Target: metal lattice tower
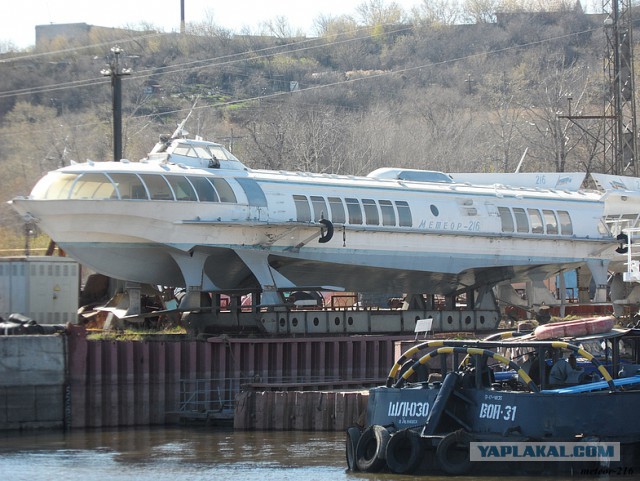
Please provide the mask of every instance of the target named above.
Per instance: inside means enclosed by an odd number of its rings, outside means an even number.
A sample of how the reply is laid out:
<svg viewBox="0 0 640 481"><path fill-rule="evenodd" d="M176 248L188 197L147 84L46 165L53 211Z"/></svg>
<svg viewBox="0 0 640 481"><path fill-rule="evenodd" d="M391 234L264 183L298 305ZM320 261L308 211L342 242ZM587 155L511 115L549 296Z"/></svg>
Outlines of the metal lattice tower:
<svg viewBox="0 0 640 481"><path fill-rule="evenodd" d="M609 75L609 96L605 109L605 119L606 125L605 132L604 171L609 174L637 176L638 167L636 118L633 58L633 47L631 9L631 0L603 0L603 12L608 16L605 20L605 33L607 41L607 54L605 60L605 75Z"/></svg>

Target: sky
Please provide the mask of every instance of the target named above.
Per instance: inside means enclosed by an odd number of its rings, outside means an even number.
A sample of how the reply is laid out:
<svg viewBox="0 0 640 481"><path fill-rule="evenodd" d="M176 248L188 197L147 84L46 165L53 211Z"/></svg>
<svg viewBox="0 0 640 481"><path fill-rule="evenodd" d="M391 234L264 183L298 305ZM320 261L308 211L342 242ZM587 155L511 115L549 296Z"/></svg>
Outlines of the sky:
<svg viewBox="0 0 640 481"><path fill-rule="evenodd" d="M87 0L2 0L0 31L0 43L10 43L22 50L35 44L35 25L79 23L108 27L134 27L145 23L165 32L180 31L180 0L109 0L103 1ZM335 17L346 14L354 14L357 7L367 0L185 0L185 21L196 23L209 19L216 25L239 33L246 26L252 31L258 31L261 24L279 17L287 18L294 31L301 30L307 34L312 34L313 21L320 15ZM385 4L393 1L408 12L423 0L387 0Z"/></svg>

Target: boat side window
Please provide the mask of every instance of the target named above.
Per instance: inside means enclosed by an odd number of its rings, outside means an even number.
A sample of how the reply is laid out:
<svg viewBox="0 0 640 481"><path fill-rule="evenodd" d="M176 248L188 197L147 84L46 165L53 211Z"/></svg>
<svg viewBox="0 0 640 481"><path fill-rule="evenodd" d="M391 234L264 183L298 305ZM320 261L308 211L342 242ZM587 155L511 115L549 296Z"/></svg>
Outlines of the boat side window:
<svg viewBox="0 0 640 481"><path fill-rule="evenodd" d="M212 184L204 177L194 177L188 177L189 180L194 187L197 193L200 202L219 202L218 196Z"/></svg>
<svg viewBox="0 0 640 481"><path fill-rule="evenodd" d="M326 203L323 197L319 196L312 196L310 197L313 210L314 220L317 221L321 219L327 219L329 215Z"/></svg>
<svg viewBox="0 0 640 481"><path fill-rule="evenodd" d="M220 160L237 160L235 157L228 155L227 151L221 147L219 146L209 146L209 148L213 157L214 158Z"/></svg>
<svg viewBox="0 0 640 481"><path fill-rule="evenodd" d="M195 146L194 145L193 150L196 156L203 159L212 159L211 154L207 148L200 146Z"/></svg>
<svg viewBox="0 0 640 481"><path fill-rule="evenodd" d="M510 209L505 207L498 207L498 211L501 219L502 232L510 233L514 232L514 223L512 215Z"/></svg>
<svg viewBox="0 0 640 481"><path fill-rule="evenodd" d="M296 217L297 221L302 222L311 222L311 210L306 196L300 195L293 195L293 197L296 209Z"/></svg>
<svg viewBox="0 0 640 481"><path fill-rule="evenodd" d="M267 207L267 200L265 195L262 189L256 181L252 179L248 178L236 178L236 180L244 191L247 198L250 206L259 207Z"/></svg>
<svg viewBox="0 0 640 481"><path fill-rule="evenodd" d="M117 173L108 174L118 189L120 199L148 199L147 191L140 178L135 174Z"/></svg>
<svg viewBox="0 0 640 481"><path fill-rule="evenodd" d="M219 195L220 201L222 202L237 203L237 199L233 190L227 181L221 178L210 178L215 188Z"/></svg>
<svg viewBox="0 0 640 481"><path fill-rule="evenodd" d="M345 199L349 216L349 224L362 224L362 213L358 199L352 198L347 198Z"/></svg>
<svg viewBox="0 0 640 481"><path fill-rule="evenodd" d="M197 201L197 197L195 191L193 187L186 177L174 175L170 176L165 176L174 191L176 196L177 200L182 201Z"/></svg>
<svg viewBox="0 0 640 481"><path fill-rule="evenodd" d="M399 225L401 226L412 227L412 218L410 209L408 203L405 201L396 201L395 203L398 212L399 220Z"/></svg>
<svg viewBox="0 0 640 481"><path fill-rule="evenodd" d="M72 186L79 174L64 174L52 172L38 182L32 191L31 196L35 199L67 199Z"/></svg>
<svg viewBox="0 0 640 481"><path fill-rule="evenodd" d="M189 151L190 153L191 148L189 144L179 144L174 148L173 153L173 154L185 156L189 156Z"/></svg>
<svg viewBox="0 0 640 481"><path fill-rule="evenodd" d="M546 226L546 230L547 234L558 234L558 222L554 212L550 210L543 210L543 213Z"/></svg>
<svg viewBox="0 0 640 481"><path fill-rule="evenodd" d="M523 208L514 208L513 211L515 217L516 223L516 228L517 232L522 233L529 233L529 223L527 215Z"/></svg>
<svg viewBox="0 0 640 481"><path fill-rule="evenodd" d="M377 206L376 202L372 199L363 199L362 202L364 209L365 217L365 221L367 225L379 225L379 215Z"/></svg>
<svg viewBox="0 0 640 481"><path fill-rule="evenodd" d="M573 235L573 229L571 219L569 213L566 211L559 211L557 212L560 224L560 233L563 235Z"/></svg>
<svg viewBox="0 0 640 481"><path fill-rule="evenodd" d="M175 200L172 189L166 179L162 175L152 174L140 174L140 176L147 187L151 200Z"/></svg>
<svg viewBox="0 0 640 481"><path fill-rule="evenodd" d="M76 180L69 198L74 199L108 199L113 197L116 191L115 186L105 174L101 173L84 173Z"/></svg>
<svg viewBox="0 0 640 481"><path fill-rule="evenodd" d="M379 203L382 216L382 221L383 225L388 226L396 226L396 220L395 211L392 204L390 200L380 200Z"/></svg>
<svg viewBox="0 0 640 481"><path fill-rule="evenodd" d="M531 233L544 233L543 221L540 212L536 209L528 209L528 214L530 219L531 229Z"/></svg>
<svg viewBox="0 0 640 481"><path fill-rule="evenodd" d="M333 223L344 224L346 221L344 206L341 199L337 197L329 197L328 199L331 210L331 220Z"/></svg>

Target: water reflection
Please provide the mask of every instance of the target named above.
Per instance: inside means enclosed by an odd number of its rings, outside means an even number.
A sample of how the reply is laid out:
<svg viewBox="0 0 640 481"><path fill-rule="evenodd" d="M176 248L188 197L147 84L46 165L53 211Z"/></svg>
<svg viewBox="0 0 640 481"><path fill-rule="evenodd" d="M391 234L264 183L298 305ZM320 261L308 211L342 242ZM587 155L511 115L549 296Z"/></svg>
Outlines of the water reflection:
<svg viewBox="0 0 640 481"><path fill-rule="evenodd" d="M12 481L48 481L55 478L70 481L116 480L167 481L217 480L240 481L258 480L263 481L347 481L451 480L445 477L422 478L389 474L352 473L345 470L344 433L324 432L246 432L212 428L176 428L105 430L82 430L67 432L0 433L0 478ZM497 479L489 478L466 477L466 481ZM522 480L542 478L517 478Z"/></svg>
<svg viewBox="0 0 640 481"><path fill-rule="evenodd" d="M107 479L166 480L216 479L241 480L260 478L264 480L290 479L307 480L346 479L343 448L344 438L343 433L257 432L236 432L214 428L178 428L73 431L68 433L53 432L3 433L0 438L0 473L12 473L12 480L23 479L32 481L53 479L78 480Z"/></svg>

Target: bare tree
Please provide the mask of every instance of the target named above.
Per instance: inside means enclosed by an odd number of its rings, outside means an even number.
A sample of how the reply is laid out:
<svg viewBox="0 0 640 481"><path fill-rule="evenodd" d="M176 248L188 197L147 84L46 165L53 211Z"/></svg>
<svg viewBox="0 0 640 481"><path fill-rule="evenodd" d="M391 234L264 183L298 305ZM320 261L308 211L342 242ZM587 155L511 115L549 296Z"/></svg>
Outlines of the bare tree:
<svg viewBox="0 0 640 481"><path fill-rule="evenodd" d="M591 82L586 67L575 64L565 68L563 56L554 57L548 55L545 68L529 73L536 76L533 81L537 87L528 91L528 97L521 99L525 117L523 133L529 140L531 148L528 153L542 165L551 163L557 172L564 172L571 158L571 153L582 143L589 140L585 130L574 129L571 121L565 118L570 109L579 110L589 103L589 90ZM574 159L573 163L578 164L590 163L590 159Z"/></svg>
<svg viewBox="0 0 640 481"><path fill-rule="evenodd" d="M401 23L405 20L406 14L400 6L394 2L385 3L385 0L368 0L356 7L356 13L363 25L371 26L397 24Z"/></svg>
<svg viewBox="0 0 640 481"><path fill-rule="evenodd" d="M496 13L501 4L501 0L464 0L464 4L462 8L462 16L466 21L479 24L480 23L495 23L496 19Z"/></svg>
<svg viewBox="0 0 640 481"><path fill-rule="evenodd" d="M423 24L452 25L459 22L461 15L461 9L458 0L422 0L422 3L413 9L414 22L417 24Z"/></svg>

